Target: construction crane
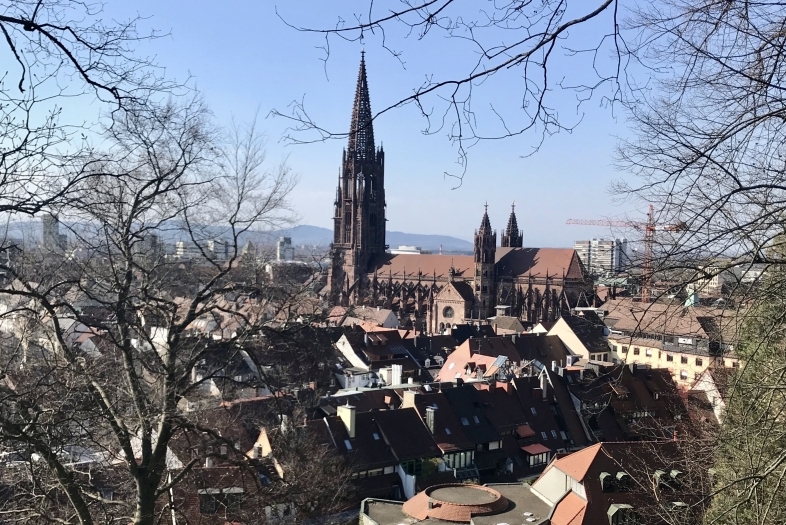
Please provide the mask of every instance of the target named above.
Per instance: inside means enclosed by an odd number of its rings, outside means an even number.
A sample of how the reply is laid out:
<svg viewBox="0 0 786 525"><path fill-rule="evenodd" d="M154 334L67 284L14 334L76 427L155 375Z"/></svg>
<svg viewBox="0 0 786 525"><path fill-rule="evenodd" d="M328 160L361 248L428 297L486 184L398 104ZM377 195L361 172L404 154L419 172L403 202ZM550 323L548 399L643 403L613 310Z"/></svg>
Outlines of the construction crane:
<svg viewBox="0 0 786 525"><path fill-rule="evenodd" d="M653 254L654 236L657 226L654 219L654 206L649 204L649 208L646 222L634 221L608 220L594 220L572 219L567 220L566 224L571 225L579 225L602 226L624 228L632 228L640 231L644 230L644 249L642 265L641 290L641 301L645 303L649 303L651 295ZM679 231L685 228L685 224L681 223L677 224L666 225L659 227L665 231Z"/></svg>

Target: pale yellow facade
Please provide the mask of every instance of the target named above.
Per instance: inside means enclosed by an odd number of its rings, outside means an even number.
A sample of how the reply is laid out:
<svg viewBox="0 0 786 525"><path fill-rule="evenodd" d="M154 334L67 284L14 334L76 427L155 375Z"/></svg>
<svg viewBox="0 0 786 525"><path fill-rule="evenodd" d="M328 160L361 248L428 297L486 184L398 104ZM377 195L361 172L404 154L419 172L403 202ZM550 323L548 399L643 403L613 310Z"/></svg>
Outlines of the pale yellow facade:
<svg viewBox="0 0 786 525"><path fill-rule="evenodd" d="M626 337L613 338L613 336L608 338L613 359L626 363L634 363L648 365L653 368L665 368L669 369L677 386L682 389L690 389L702 373L711 366L719 367L734 367L739 366L739 360L735 357L726 356L718 357L693 353L662 349L659 341L646 339L633 339Z"/></svg>

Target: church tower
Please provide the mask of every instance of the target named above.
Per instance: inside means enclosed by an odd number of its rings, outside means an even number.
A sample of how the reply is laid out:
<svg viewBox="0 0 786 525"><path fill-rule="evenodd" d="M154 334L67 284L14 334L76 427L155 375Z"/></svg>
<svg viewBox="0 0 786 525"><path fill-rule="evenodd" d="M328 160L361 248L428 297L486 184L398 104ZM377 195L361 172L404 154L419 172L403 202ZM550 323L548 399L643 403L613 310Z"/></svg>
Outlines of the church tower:
<svg viewBox="0 0 786 525"><path fill-rule="evenodd" d="M384 254L386 249L385 237L384 153L381 147L376 149L374 140L372 116L364 56L362 52L347 147L343 154L334 208L334 237L331 249L331 262L328 274L331 305L347 305L362 302L368 285L363 280L374 255Z"/></svg>
<svg viewBox="0 0 786 525"><path fill-rule="evenodd" d="M515 203L513 203L511 212L505 232L501 238L501 247L523 247L523 232L519 230L515 213Z"/></svg>
<svg viewBox="0 0 786 525"><path fill-rule="evenodd" d="M495 272L496 232L492 231L487 211L487 203L480 227L475 233L474 242L474 258L475 274L474 279L475 311L480 319L484 319L489 317L493 314L495 305Z"/></svg>

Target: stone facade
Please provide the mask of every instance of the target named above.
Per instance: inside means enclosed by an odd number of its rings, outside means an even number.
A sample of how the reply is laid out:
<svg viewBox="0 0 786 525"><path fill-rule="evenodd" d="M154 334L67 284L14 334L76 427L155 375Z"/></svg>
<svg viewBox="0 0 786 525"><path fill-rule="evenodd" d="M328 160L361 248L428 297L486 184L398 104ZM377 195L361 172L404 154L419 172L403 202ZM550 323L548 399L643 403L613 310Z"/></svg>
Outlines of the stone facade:
<svg viewBox="0 0 786 525"><path fill-rule="evenodd" d="M344 152L334 207L334 233L325 295L331 306L366 306L388 308L394 311L402 325L435 332L446 326L491 317L499 311L528 323L554 321L572 306L588 302L592 287L588 282L581 262L573 249L523 248L523 231L519 230L514 208L511 212L502 240L502 247L497 247L497 232L492 229L487 207L475 235L473 255L393 254L386 252L385 233L384 151L375 147L365 60L361 59L347 149Z"/></svg>

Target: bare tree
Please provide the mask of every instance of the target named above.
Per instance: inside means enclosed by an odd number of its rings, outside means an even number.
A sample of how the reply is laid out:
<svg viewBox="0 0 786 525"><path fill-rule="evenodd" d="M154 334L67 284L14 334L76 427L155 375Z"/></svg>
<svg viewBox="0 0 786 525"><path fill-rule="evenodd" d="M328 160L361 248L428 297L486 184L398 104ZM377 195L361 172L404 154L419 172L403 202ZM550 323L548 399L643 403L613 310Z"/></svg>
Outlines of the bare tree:
<svg viewBox="0 0 786 525"><path fill-rule="evenodd" d="M289 363L298 354L281 350L287 327L296 327L288 316L301 292L287 288L270 294L269 287L243 280L242 237L255 228L283 224L291 215L286 201L296 179L285 165L268 171L255 126L237 131L223 143L199 99L188 102L120 109L106 135L107 150L95 155L89 176L72 189L72 200L60 204L61 215L71 218L73 243L65 253L29 253L20 263L3 267L9 276L0 290L6 341L0 353L5 382L0 392L0 451L14 464L0 475L12 494L0 504L3 520L70 523L115 522L153 523L182 505L172 497L175 485L196 475L192 470L226 447L236 456L237 478L255 480L257 493L272 504L289 494L296 503L307 501L308 495L282 491L281 485L264 488L248 450L240 450L218 427L202 424L201 410L216 410L216 403L199 404L205 393L217 388L229 401L242 390L270 396L274 408L256 420L244 421L259 430L267 418L289 414L285 399L331 372L310 355ZM164 253L158 236L178 234L180 253ZM205 447L183 456L177 446L190 439L206 441ZM320 487L330 487L331 479L322 477ZM276 367L276 382L268 378Z"/></svg>
<svg viewBox="0 0 786 525"><path fill-rule="evenodd" d="M70 191L90 174L92 167L84 164L98 121L111 122L115 111L125 106L146 104L152 97L177 91L178 85L160 76L150 58L137 56L134 49L136 44L157 37L157 33L141 34L138 30L139 19L107 23L102 15L102 4L69 0L14 0L0 3L0 45L7 67L0 79L0 138L4 145L0 157L0 212L33 214L70 196Z"/></svg>

